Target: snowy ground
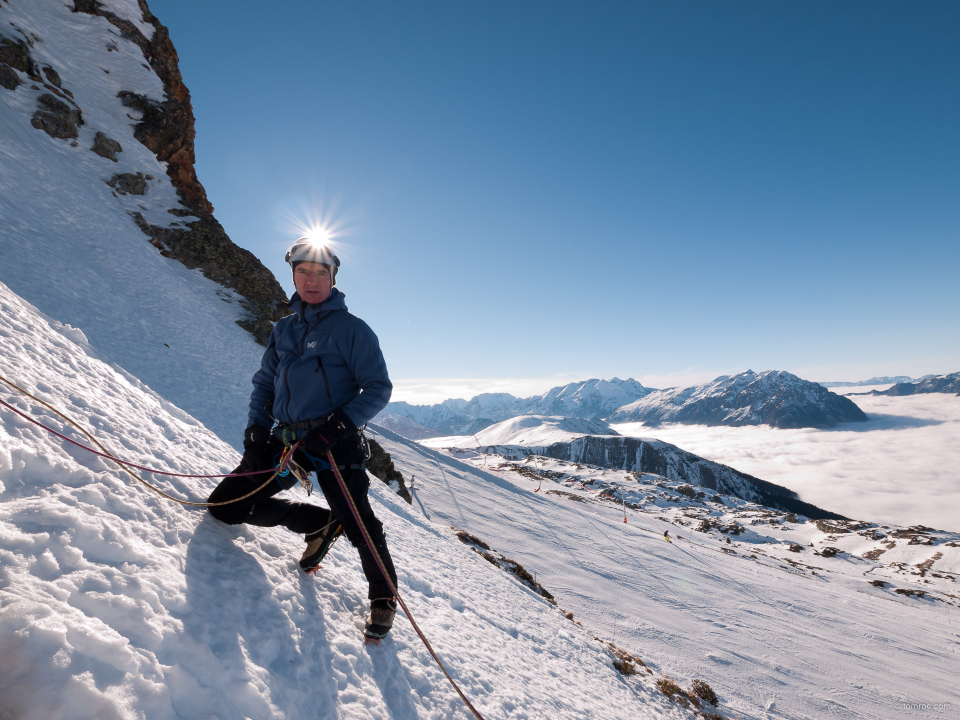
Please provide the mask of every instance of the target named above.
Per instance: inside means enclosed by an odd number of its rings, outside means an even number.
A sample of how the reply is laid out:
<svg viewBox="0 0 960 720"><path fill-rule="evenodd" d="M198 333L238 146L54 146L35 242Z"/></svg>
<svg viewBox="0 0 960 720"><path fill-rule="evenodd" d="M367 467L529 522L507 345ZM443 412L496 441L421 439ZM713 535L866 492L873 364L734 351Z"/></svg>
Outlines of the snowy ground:
<svg viewBox="0 0 960 720"><path fill-rule="evenodd" d="M869 417L868 422L843 425L833 430L800 429L790 430L761 427L741 427L737 428L668 424L652 429L640 423L613 424L619 434L638 437L653 436L701 456L796 491L804 501L853 518L903 525L920 524L960 532L960 398L943 392L900 397L857 395L851 397ZM841 388L846 391L860 391L864 388Z"/></svg>
<svg viewBox="0 0 960 720"><path fill-rule="evenodd" d="M960 670L960 544L956 535L918 535L891 528L828 534L811 523L792 523L783 515L725 497L725 503L697 502L657 483L659 479L541 459L514 462L468 450L430 451L385 431L380 439L413 488L414 506L434 520L466 529L527 568L584 626L615 640L658 670L684 681L700 675L717 690L735 718L848 718L953 717L960 702L955 680ZM627 502L644 510L625 509L598 494L625 487ZM720 526L742 526L738 533L693 530L707 517ZM904 710L902 703L952 703L951 709ZM891 553L874 561L862 556L872 549ZM823 555L826 546L841 550L834 558ZM663 541L662 529L669 529L673 543Z"/></svg>
<svg viewBox="0 0 960 720"><path fill-rule="evenodd" d="M84 114L76 143L51 137L30 125L38 97L48 91L28 79L14 91L0 90L0 280L44 313L83 332L92 353L134 375L238 448L243 435L251 378L264 351L235 321L245 315L232 291L159 254L127 213L140 212L152 225L171 226L192 220L173 217L167 210L181 207L164 165L132 135L137 112L122 105L116 93L126 90L163 100L162 82L144 63L142 51L103 18L72 12L72 2L20 0L0 6L3 37L32 40L31 55L36 62L54 67ZM145 196L118 195L104 182L119 172L151 175ZM115 163L90 151L97 131L119 141L123 149ZM113 0L108 9L136 21L140 14L135 0Z"/></svg>
<svg viewBox="0 0 960 720"><path fill-rule="evenodd" d="M422 443L428 447L463 447L492 446L506 444L520 444L532 446L543 446L558 442L568 442L585 435L615 435L605 424L579 418L543 416L535 415L523 415L499 422L473 435L465 436L446 436L427 439Z"/></svg>
<svg viewBox="0 0 960 720"><path fill-rule="evenodd" d="M303 541L286 531L227 527L198 511L185 510L149 492L104 461L56 439L0 407L0 717L21 720L206 718L275 718L440 719L469 717L404 618L380 647L364 647L360 634L367 596L355 551L345 541L336 545L316 580L296 568ZM405 599L453 675L486 718L694 718L694 714L661 694L654 671L625 676L613 668L614 652L550 604L458 541L446 523L429 521L377 481L370 491L391 543ZM180 472L225 472L235 465L238 454L195 420L132 378L89 356L70 336L0 284L0 373L77 419L119 456ZM213 482L158 479L158 484L177 495L198 501L210 491ZM48 411L3 386L0 398L73 435Z"/></svg>

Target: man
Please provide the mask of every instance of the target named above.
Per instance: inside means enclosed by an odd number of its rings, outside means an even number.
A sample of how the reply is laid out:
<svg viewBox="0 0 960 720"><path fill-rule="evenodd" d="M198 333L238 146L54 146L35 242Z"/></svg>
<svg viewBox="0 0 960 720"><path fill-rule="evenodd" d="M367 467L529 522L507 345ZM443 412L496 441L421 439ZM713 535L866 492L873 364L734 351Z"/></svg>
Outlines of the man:
<svg viewBox="0 0 960 720"><path fill-rule="evenodd" d="M254 376L243 458L235 473L263 471L255 475L225 477L208 499L213 503L241 497L259 487L276 468L285 445L302 443L292 458L308 472L313 470L330 509L273 497L297 482L293 475L281 476L247 499L210 509L212 516L228 524L247 523L266 527L281 526L305 535L307 545L299 564L307 572L315 572L323 555L342 530L357 549L368 584L371 609L364 633L371 638L383 638L392 626L397 606L390 586L376 562L326 458L331 450L363 523L395 587L397 579L380 521L375 516L367 496L370 481L364 469L365 446L357 430L386 406L393 390L377 337L363 321L347 312L343 294L335 286L340 260L325 246L302 237L287 250L286 261L291 265L296 292L289 304L295 313L279 320L271 335L260 368Z"/></svg>

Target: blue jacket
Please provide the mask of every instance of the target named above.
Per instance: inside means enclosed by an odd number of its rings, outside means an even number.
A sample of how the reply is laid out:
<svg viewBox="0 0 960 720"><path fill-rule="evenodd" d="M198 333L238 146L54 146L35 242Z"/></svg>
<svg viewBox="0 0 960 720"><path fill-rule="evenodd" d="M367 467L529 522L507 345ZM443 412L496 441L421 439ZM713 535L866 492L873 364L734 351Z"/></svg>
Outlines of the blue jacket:
<svg viewBox="0 0 960 720"><path fill-rule="evenodd" d="M269 427L273 424L266 406L272 401L271 415L280 423L295 423L325 418L339 406L358 428L374 417L390 400L392 386L377 338L367 324L347 311L343 293L334 288L327 300L318 305L308 305L295 293L289 304L296 312L278 321L271 334L260 368L253 377L254 389L250 400L249 423Z"/></svg>

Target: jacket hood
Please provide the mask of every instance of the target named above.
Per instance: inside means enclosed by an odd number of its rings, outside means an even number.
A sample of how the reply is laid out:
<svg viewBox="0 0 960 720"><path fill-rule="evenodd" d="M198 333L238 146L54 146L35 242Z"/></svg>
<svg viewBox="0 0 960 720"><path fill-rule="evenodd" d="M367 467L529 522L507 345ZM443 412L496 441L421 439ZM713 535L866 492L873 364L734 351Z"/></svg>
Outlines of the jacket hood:
<svg viewBox="0 0 960 720"><path fill-rule="evenodd" d="M347 310L344 293L343 293L335 287L331 291L330 296L320 304L312 305L305 303L300 297L296 291L287 305L297 314L300 321L314 322L318 318L328 312L338 310Z"/></svg>

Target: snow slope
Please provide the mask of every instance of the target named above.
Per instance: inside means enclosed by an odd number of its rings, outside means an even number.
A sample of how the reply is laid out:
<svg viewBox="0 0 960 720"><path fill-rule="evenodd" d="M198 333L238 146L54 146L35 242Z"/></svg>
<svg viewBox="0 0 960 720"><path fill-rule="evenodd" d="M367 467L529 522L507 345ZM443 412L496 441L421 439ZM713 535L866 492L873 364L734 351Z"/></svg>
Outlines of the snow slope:
<svg viewBox="0 0 960 720"><path fill-rule="evenodd" d="M517 444L539 446L560 442L567 442L585 435L618 435L603 423L575 417L549 417L534 415L523 415L503 421L469 436L449 436L432 438L423 443L430 447L465 447L512 445Z"/></svg>
<svg viewBox="0 0 960 720"><path fill-rule="evenodd" d="M22 720L208 718L349 718L366 719L463 718L468 716L404 618L381 646L364 647L360 633L367 595L355 550L344 542L337 544L316 580L296 568L303 541L286 531L224 526L200 511L185 510L136 485L108 463L60 441L0 407L0 717ZM457 541L445 523L432 523L377 481L370 491L391 543L404 596L448 668L486 718L692 718L694 714L667 700L655 687L655 674L620 675L614 668L612 651L537 595ZM0 283L0 373L77 419L119 456L179 472L224 473L236 464L238 455L202 425L133 378L90 356L76 331L51 321ZM0 385L0 398L66 432L75 433L43 408ZM211 490L212 481L155 480L175 495L200 500Z"/></svg>
<svg viewBox="0 0 960 720"><path fill-rule="evenodd" d="M128 214L139 211L150 224L172 228L196 218L177 218L167 210L183 208L161 162L132 135L138 112L122 105L117 93L124 90L163 100L162 82L145 64L140 48L102 17L72 12L70 4L55 0L16 0L0 4L0 36L15 40L30 39L33 61L55 69L83 112L77 143L54 138L30 125L40 95L49 92L20 73L25 83L13 91L0 87L0 280L44 313L83 332L92 353L134 375L166 399L185 410L225 440L240 447L252 377L264 350L235 321L246 316L232 291L161 255ZM114 174L138 172L151 176L144 196L116 194L106 183ZM120 142L116 163L90 151L98 131ZM141 16L136 0L110 0L109 9L134 22Z"/></svg>
<svg viewBox="0 0 960 720"><path fill-rule="evenodd" d="M955 535L927 539L922 532L896 541L892 566L851 554L883 543L853 533L838 543L811 523L787 523L782 514L743 504L740 509L754 518L740 535L693 532L691 526L708 512L700 501L696 510L663 499L662 479L644 476L642 484L631 474L545 459L512 462L470 450L432 451L384 430L378 438L412 486L415 507L436 520L467 530L521 563L586 627L611 638L653 667L683 682L697 676L706 678L735 718L954 718L960 702L956 681L960 668L960 594L955 590L960 568L960 546ZM634 505L640 492L649 493L642 510L623 509L618 499L606 501L590 490L596 482L620 485ZM932 587L915 564L928 561L944 579ZM895 592L940 587L939 599ZM824 544L842 544L844 551L832 559L820 556ZM728 514L739 505L726 497L713 514ZM904 703L929 703L926 709L904 710ZM789 543L818 544L791 553ZM661 539L665 527L675 539L672 545ZM882 578L888 585L877 588L870 580ZM542 480L543 491L532 492Z"/></svg>

